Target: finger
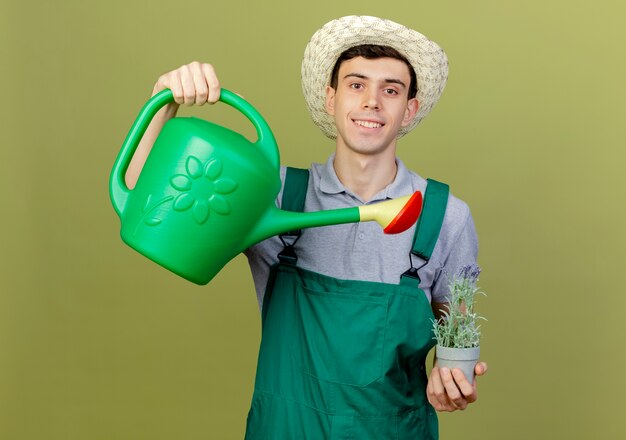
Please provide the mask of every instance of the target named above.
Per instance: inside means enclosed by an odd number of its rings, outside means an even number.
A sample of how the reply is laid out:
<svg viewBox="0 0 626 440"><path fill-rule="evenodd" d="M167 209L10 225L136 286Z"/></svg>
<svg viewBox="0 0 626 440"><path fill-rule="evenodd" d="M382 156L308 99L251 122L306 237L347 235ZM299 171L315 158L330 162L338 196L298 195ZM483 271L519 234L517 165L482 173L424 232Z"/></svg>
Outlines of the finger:
<svg viewBox="0 0 626 440"><path fill-rule="evenodd" d="M487 363L483 362L478 362L475 367L475 373L477 376L481 376L485 374L487 372L488 368L488 367Z"/></svg>
<svg viewBox="0 0 626 440"><path fill-rule="evenodd" d="M476 389L475 385L469 383L463 372L457 368L453 368L452 373L453 377L458 389L464 398L468 403L473 403L476 399Z"/></svg>
<svg viewBox="0 0 626 440"><path fill-rule="evenodd" d="M192 62L189 66L192 76L194 84L195 90L195 98L194 103L197 105L203 105L207 102L209 89L200 63L196 62Z"/></svg>
<svg viewBox="0 0 626 440"><path fill-rule="evenodd" d="M431 373L431 379L433 387L433 393L440 405L445 410L450 410L449 408L454 405L450 398L448 394L445 386L443 382L444 369L434 367Z"/></svg>
<svg viewBox="0 0 626 440"><path fill-rule="evenodd" d="M183 103L184 99L183 92L183 88L181 83L180 76L178 71L173 71L163 75L159 79L158 83L160 86L161 90L168 88L172 91L172 94L175 102L179 105Z"/></svg>
<svg viewBox="0 0 626 440"><path fill-rule="evenodd" d="M182 85L183 91L183 101L184 105L189 106L193 105L195 103L196 91L192 73L189 65L183 65L179 70L180 76L180 80Z"/></svg>
<svg viewBox="0 0 626 440"><path fill-rule="evenodd" d="M445 394L445 390L441 381L440 375L440 371L438 367L434 367L431 372L431 375L429 379L429 386L431 386L431 393L435 400L439 405L443 407L447 403L447 397Z"/></svg>
<svg viewBox="0 0 626 440"><path fill-rule="evenodd" d="M459 389L455 381L449 368L443 367L440 372L443 385L448 398L452 403L455 406L459 409L465 409L467 405L467 401L464 396Z"/></svg>
<svg viewBox="0 0 626 440"><path fill-rule="evenodd" d="M426 390L428 402L433 406L435 410L440 411L445 411L449 412L457 410L456 409L447 398L446 396L442 396L438 397L435 391L435 383L439 383L441 390L443 390L443 386L441 383L437 367L435 367L431 373L427 386ZM440 397L443 397L443 401L444 402L440 401Z"/></svg>
<svg viewBox="0 0 626 440"><path fill-rule="evenodd" d="M438 379L438 374L435 367L431 373L427 384L426 391L427 396L428 400L433 406L437 411L441 410L441 405L435 393L434 388L434 382L437 377Z"/></svg>
<svg viewBox="0 0 626 440"><path fill-rule="evenodd" d="M166 75L164 74L159 77L153 88L153 96L165 89L170 88L168 83L167 82Z"/></svg>
<svg viewBox="0 0 626 440"><path fill-rule="evenodd" d="M202 69L206 82L208 86L208 103L212 104L218 101L220 97L221 86L216 74L215 70L212 65L205 63L201 65Z"/></svg>

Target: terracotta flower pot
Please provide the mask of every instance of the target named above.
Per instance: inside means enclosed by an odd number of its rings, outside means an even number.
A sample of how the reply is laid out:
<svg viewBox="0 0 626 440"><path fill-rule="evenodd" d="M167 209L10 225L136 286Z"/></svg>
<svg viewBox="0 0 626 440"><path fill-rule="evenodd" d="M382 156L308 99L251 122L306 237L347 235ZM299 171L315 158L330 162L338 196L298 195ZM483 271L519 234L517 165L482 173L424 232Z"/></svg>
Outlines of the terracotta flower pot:
<svg viewBox="0 0 626 440"><path fill-rule="evenodd" d="M479 358L480 351L480 347L466 348L450 348L437 345L436 348L436 354L439 367L458 368L462 370L469 383L473 383L475 375L474 370Z"/></svg>

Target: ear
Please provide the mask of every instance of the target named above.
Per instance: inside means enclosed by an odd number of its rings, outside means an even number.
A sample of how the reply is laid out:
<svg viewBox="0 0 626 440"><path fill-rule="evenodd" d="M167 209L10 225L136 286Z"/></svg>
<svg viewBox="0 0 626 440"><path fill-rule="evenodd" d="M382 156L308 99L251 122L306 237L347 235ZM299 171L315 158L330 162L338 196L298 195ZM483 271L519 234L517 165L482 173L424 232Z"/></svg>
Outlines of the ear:
<svg viewBox="0 0 626 440"><path fill-rule="evenodd" d="M419 103L416 98L412 98L407 101L407 105L404 116L402 122L402 127L409 125L415 116L419 108Z"/></svg>
<svg viewBox="0 0 626 440"><path fill-rule="evenodd" d="M331 86L327 86L325 92L326 90L326 97L325 104L326 110L329 115L334 116L334 105L335 91Z"/></svg>

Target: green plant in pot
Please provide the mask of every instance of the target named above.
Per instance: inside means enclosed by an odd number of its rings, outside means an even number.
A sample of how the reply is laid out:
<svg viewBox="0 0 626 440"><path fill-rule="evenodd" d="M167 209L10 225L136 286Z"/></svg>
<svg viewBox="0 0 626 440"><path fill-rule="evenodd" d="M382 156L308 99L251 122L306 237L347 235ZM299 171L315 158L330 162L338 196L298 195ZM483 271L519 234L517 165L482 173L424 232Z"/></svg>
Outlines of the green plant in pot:
<svg viewBox="0 0 626 440"><path fill-rule="evenodd" d="M485 318L478 315L474 310L476 294L486 295L476 286L481 269L476 265L466 265L461 268L458 273L450 282L449 300L447 310L442 310L443 316L438 320L433 320L434 339L437 339L436 354L438 367L460 368L469 382L472 383L474 379L474 368L479 358L480 350L479 342L481 334L478 321Z"/></svg>

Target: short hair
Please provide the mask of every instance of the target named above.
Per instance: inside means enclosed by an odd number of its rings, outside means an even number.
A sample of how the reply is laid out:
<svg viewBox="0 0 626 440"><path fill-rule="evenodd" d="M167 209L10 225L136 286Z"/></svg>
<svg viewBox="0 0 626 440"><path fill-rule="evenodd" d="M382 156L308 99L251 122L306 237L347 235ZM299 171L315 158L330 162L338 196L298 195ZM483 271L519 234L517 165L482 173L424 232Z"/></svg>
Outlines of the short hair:
<svg viewBox="0 0 626 440"><path fill-rule="evenodd" d="M367 59L388 58L397 59L404 62L407 66L410 74L410 81L408 99L415 98L417 91L417 81L415 71L407 59L398 51L392 47L381 45L363 44L349 48L340 54L334 66L332 71L330 84L332 88L336 90L338 81L338 74L340 66L343 62L358 57L362 57Z"/></svg>

